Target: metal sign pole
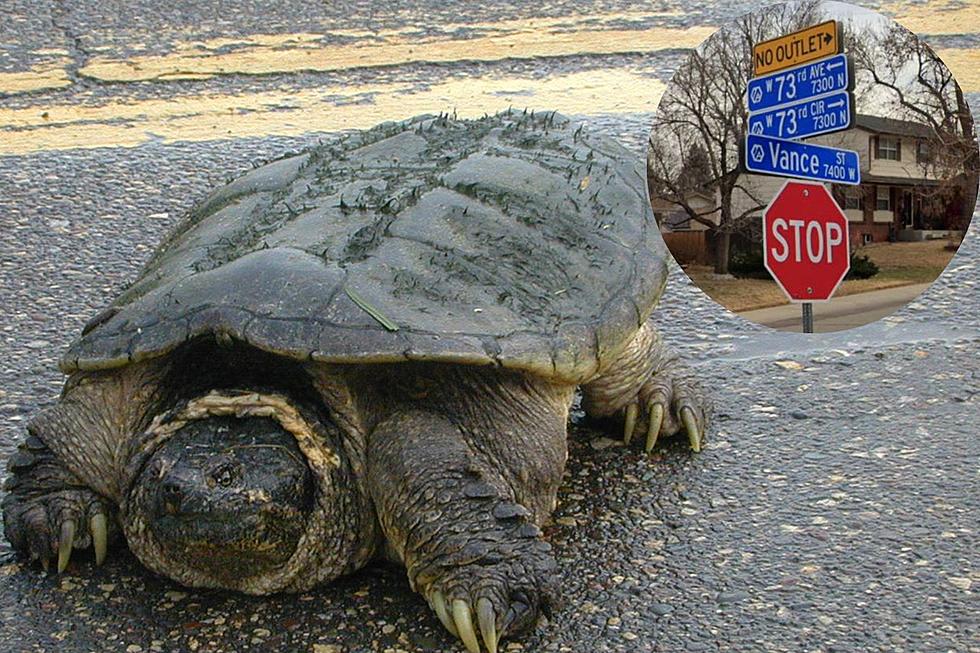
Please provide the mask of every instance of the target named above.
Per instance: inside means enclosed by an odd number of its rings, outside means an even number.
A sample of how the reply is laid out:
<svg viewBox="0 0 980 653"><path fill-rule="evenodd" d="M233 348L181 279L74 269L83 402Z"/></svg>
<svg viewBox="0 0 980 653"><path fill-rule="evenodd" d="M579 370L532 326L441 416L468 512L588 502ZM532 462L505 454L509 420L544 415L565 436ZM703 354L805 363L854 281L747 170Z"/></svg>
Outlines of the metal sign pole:
<svg viewBox="0 0 980 653"><path fill-rule="evenodd" d="M823 182L858 186L861 182L860 153L801 141L810 136L847 130L855 120L854 83L850 57L843 51L842 26L831 20L753 45L752 55L753 73L746 90L748 121L744 144L740 147L744 172L810 180L806 183L787 181L762 214L762 238L765 268L791 301L802 301L802 333L813 333L813 301L829 300L849 269L849 226L846 215ZM801 251L801 229L806 225L806 264ZM819 247L813 251L811 235L817 235ZM795 228L795 239L786 239L791 228Z"/></svg>

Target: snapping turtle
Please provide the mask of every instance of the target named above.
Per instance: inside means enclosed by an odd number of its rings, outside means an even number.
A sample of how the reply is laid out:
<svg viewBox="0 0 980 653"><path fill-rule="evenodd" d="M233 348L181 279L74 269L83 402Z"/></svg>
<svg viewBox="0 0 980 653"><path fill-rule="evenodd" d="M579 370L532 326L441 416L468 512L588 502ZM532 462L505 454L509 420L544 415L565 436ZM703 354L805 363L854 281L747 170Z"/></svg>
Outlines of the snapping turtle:
<svg viewBox="0 0 980 653"><path fill-rule="evenodd" d="M211 194L162 244L133 285L87 325L60 362L68 378L59 401L30 421L28 437L11 459L3 513L8 539L31 558L64 571L73 549L92 547L100 564L112 539L121 536L145 566L188 586L233 589L252 594L301 590L356 570L379 554L404 564L412 588L424 595L444 625L472 651L496 651L500 637L528 629L554 596L556 565L539 527L553 509L567 456L566 421L578 386L588 413L622 419L626 440L643 431L648 452L659 436L684 431L697 451L709 414L698 384L662 343L649 318L666 282L665 252L647 201L641 163L624 148L556 115L508 112L471 121L425 116L356 133L258 168Z"/></svg>

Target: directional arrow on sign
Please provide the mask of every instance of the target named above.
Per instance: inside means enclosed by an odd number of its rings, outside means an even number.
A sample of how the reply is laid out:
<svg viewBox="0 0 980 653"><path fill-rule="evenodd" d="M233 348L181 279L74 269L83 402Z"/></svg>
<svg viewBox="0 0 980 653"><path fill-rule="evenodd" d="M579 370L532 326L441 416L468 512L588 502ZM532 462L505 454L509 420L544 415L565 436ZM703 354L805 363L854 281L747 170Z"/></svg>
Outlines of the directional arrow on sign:
<svg viewBox="0 0 980 653"><path fill-rule="evenodd" d="M818 59L839 53L843 42L838 22L831 20L777 37L773 39L755 44L752 52L753 70L755 75L761 75Z"/></svg>
<svg viewBox="0 0 980 653"><path fill-rule="evenodd" d="M843 91L802 100L749 114L749 129L752 134L781 138L799 139L848 129L853 121L852 103L849 91Z"/></svg>

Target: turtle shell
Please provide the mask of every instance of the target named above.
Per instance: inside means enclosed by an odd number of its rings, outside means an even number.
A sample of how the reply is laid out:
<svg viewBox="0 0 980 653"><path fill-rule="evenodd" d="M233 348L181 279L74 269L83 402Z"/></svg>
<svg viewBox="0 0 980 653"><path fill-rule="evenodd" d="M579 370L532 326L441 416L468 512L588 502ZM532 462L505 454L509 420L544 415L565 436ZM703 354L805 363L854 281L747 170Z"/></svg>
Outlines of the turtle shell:
<svg viewBox="0 0 980 653"><path fill-rule="evenodd" d="M90 322L62 359L63 371L107 369L166 354L188 340L204 336L242 341L259 349L298 359L340 363L383 363L420 360L470 364L492 364L576 382L593 375L605 357L615 354L652 311L666 280L665 249L647 200L641 160L622 146L556 114L510 111L476 120L424 116L355 133L265 165L212 192L160 246L137 280L107 309Z"/></svg>

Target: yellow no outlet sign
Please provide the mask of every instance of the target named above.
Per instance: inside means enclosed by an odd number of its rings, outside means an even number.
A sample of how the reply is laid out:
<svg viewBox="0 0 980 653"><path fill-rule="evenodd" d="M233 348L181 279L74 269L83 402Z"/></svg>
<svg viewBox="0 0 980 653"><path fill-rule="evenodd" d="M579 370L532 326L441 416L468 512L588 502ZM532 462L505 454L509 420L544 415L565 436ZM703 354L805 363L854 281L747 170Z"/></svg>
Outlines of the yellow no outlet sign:
<svg viewBox="0 0 980 653"><path fill-rule="evenodd" d="M840 53L842 46L842 39L837 21L831 20L757 44L753 48L753 69L756 76L780 70Z"/></svg>

